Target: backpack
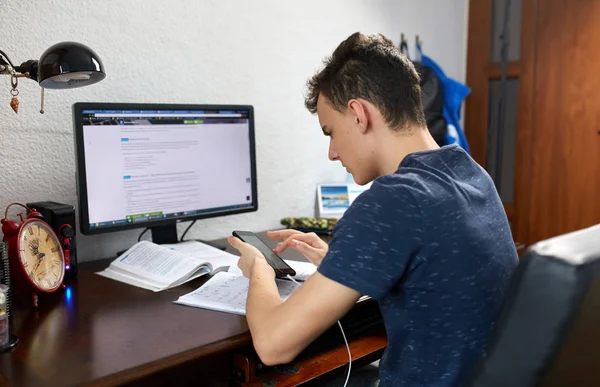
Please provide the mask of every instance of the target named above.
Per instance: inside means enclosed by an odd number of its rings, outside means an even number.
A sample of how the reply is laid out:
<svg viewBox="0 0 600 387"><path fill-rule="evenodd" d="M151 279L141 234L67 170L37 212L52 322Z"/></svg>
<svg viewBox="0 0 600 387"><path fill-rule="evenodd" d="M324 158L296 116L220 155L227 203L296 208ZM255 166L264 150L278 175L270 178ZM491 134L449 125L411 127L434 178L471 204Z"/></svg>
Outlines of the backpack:
<svg viewBox="0 0 600 387"><path fill-rule="evenodd" d="M425 119L429 130L432 136L438 145L442 146L446 144L445 138L447 130L447 122L443 114L444 101L443 86L439 78L432 68L426 66L419 62L412 61L420 77L420 84L422 92L422 102L425 114Z"/></svg>
<svg viewBox="0 0 600 387"><path fill-rule="evenodd" d="M446 136L448 123L443 113L444 107L444 100L443 85L435 70L422 64L420 60L411 60L420 78L420 84L422 95L422 102L424 110L426 123L431 135L440 147L446 144ZM402 32L399 47L401 52L410 60L410 56L408 50L408 44ZM421 57L421 43L417 34L416 41L417 52Z"/></svg>

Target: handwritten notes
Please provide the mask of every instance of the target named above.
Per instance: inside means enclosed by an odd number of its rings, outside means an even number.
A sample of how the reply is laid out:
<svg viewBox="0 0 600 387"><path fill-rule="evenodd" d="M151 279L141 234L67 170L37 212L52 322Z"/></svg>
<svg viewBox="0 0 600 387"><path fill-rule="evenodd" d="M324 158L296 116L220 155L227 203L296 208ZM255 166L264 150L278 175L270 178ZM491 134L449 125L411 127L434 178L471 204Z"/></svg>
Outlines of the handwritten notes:
<svg viewBox="0 0 600 387"><path fill-rule="evenodd" d="M199 288L192 292L180 297L175 303L195 307L242 315L246 315L246 301L248 292L249 282L247 278L235 273L223 272L219 272ZM281 280L277 280L277 286L281 297L284 300L288 298L298 286L291 281Z"/></svg>

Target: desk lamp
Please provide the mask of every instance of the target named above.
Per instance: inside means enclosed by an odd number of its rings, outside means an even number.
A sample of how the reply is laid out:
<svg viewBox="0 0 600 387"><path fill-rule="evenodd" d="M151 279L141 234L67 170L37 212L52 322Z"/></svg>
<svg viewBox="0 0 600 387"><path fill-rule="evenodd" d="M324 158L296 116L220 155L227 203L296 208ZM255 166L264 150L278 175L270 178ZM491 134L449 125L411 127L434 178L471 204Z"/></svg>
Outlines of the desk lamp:
<svg viewBox="0 0 600 387"><path fill-rule="evenodd" d="M18 113L19 102L17 98L19 92L17 88L19 78L27 78L37 81L41 87L41 106L40 113L44 114L44 89L67 89L81 87L97 83L106 77L103 64L97 54L87 46L76 42L61 42L50 47L42 54L39 60L29 60L16 67L6 54L0 50L0 75L9 75L10 79L12 100L11 98L10 105L14 112ZM8 335L8 318L10 314L10 279L7 247L3 242L0 248L0 306L2 314L0 320L0 332L5 335L3 344L0 348L0 352L10 351L17 343L19 338L12 334Z"/></svg>
<svg viewBox="0 0 600 387"><path fill-rule="evenodd" d="M105 78L104 66L96 53L85 45L75 42L61 42L50 47L42 54L39 60L29 60L15 67L6 54L0 50L0 74L11 75L12 97L10 104L13 110L18 114L18 78L27 78L37 81L42 88L40 113L44 114L44 89L66 89L82 87L96 83Z"/></svg>

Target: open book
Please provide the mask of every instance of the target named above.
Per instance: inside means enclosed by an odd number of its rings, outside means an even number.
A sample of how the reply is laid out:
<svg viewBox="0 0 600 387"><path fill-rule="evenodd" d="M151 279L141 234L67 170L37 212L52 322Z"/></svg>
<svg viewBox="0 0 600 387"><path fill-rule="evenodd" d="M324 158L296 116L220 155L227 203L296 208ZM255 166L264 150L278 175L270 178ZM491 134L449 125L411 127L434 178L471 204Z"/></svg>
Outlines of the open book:
<svg viewBox="0 0 600 387"><path fill-rule="evenodd" d="M104 270L96 274L155 292L178 286L193 279L213 272L213 270L223 266L231 266L236 267L239 257L203 243L196 241L191 241L169 245L158 245L148 241L142 241L137 243L116 259Z"/></svg>
<svg viewBox="0 0 600 387"><path fill-rule="evenodd" d="M229 266L229 275L244 278L237 264L239 257L206 244L196 241L190 241L169 245L158 245L148 241L142 241L137 243L117 258L105 270L96 273L105 277L156 292L175 287L199 277L211 273L219 267ZM316 267L311 263L287 260L288 264L298 273L294 278L298 281L303 281L315 271Z"/></svg>

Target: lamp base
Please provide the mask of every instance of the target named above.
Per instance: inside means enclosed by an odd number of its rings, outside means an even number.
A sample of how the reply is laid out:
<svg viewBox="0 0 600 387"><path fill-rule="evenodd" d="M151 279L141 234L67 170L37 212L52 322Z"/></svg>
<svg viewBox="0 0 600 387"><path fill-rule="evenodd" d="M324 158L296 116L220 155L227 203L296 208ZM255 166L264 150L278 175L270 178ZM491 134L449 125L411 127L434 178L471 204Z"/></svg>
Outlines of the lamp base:
<svg viewBox="0 0 600 387"><path fill-rule="evenodd" d="M9 334L9 339L8 343L4 346L0 347L0 353L5 353L10 351L17 345L19 340L17 336L12 334Z"/></svg>

